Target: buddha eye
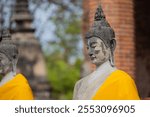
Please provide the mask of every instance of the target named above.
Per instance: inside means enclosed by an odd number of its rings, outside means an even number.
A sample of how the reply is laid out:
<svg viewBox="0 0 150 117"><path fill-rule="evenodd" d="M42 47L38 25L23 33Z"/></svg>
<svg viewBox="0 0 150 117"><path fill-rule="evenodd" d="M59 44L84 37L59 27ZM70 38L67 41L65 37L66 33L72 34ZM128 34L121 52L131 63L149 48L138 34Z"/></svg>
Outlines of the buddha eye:
<svg viewBox="0 0 150 117"><path fill-rule="evenodd" d="M96 47L96 43L90 45L92 46L90 47L95 48Z"/></svg>
<svg viewBox="0 0 150 117"><path fill-rule="evenodd" d="M95 45L90 46L93 48L94 48L97 46Z"/></svg>
<svg viewBox="0 0 150 117"><path fill-rule="evenodd" d="M95 48L97 45L97 43L95 42L93 42L89 45L93 48Z"/></svg>

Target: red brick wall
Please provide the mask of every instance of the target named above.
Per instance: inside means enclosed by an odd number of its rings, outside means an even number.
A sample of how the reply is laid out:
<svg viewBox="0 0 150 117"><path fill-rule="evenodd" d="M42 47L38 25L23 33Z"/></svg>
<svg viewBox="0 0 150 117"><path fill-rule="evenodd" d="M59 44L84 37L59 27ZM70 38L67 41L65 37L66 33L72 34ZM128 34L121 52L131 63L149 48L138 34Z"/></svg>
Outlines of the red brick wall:
<svg viewBox="0 0 150 117"><path fill-rule="evenodd" d="M106 16L106 18L110 24L112 28L114 28L116 36L117 43L117 47L115 51L115 60L116 66L120 69L125 71L134 77L135 73L135 54L134 27L134 17L133 0L84 0L83 3L84 14L83 15L83 36L88 29L88 28L93 22L93 20L96 8L97 8L99 3L101 3L103 9ZM87 61L88 61L87 56L85 56ZM83 51L86 53L86 50ZM86 25L88 26L85 26Z"/></svg>

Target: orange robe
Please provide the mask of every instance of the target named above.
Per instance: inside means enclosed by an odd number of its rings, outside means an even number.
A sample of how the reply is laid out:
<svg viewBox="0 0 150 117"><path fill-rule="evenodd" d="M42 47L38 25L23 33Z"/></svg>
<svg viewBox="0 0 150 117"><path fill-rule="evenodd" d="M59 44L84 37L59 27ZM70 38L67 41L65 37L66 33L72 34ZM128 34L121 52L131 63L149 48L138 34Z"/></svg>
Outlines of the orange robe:
<svg viewBox="0 0 150 117"><path fill-rule="evenodd" d="M111 73L109 77L108 75L108 77L101 86L96 92L94 96L91 98L94 100L138 100L140 99L138 94L136 86L133 79L127 74L124 72L120 70L115 70L117 71L112 72L112 75Z"/></svg>
<svg viewBox="0 0 150 117"><path fill-rule="evenodd" d="M33 100L33 95L30 87L27 80L26 79L22 74L17 74L13 79L4 84L5 85L0 86L0 100Z"/></svg>

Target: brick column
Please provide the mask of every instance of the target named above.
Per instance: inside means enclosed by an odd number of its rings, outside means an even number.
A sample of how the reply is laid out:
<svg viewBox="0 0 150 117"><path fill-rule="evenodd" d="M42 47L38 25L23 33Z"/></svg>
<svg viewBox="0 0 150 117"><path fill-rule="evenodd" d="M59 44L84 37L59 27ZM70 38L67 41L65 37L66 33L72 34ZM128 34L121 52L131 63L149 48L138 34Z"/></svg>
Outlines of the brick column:
<svg viewBox="0 0 150 117"><path fill-rule="evenodd" d="M93 22L94 17L96 8L97 8L99 3L101 4L107 19L111 26L115 31L117 43L117 46L115 52L115 61L117 68L123 70L130 74L130 75L134 77L135 65L135 50L134 31L134 19L133 0L85 0L83 1L84 15L84 20L87 19L85 20L89 19L89 25L90 27ZM83 34L88 30L87 27L84 26L83 29ZM86 12L86 16L85 17L85 12ZM89 12L89 15L87 15L88 14Z"/></svg>

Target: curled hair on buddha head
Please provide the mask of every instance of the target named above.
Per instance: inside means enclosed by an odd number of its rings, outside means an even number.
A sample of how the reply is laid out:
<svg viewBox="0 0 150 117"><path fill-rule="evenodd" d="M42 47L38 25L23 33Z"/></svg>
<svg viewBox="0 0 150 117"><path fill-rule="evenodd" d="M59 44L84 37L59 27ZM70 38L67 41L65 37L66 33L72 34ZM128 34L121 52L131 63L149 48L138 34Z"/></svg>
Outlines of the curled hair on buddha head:
<svg viewBox="0 0 150 117"><path fill-rule="evenodd" d="M10 33L8 29L4 29L2 32L2 37L0 43L0 53L2 53L6 55L11 62L13 59L17 59L18 55L18 50L16 46L11 39L11 37Z"/></svg>
<svg viewBox="0 0 150 117"><path fill-rule="evenodd" d="M11 38L11 35L8 29L4 29L3 31L2 29L2 33L0 43L0 53L1 53L5 54L8 59L13 63L11 64L15 64L16 65L17 64L18 56L18 48L16 46L13 42Z"/></svg>
<svg viewBox="0 0 150 117"><path fill-rule="evenodd" d="M114 66L114 60L113 55L114 57L113 53L115 49L116 43L115 37L115 33L113 29L107 21L106 19L103 11L101 6L100 4L96 10L95 16L94 18L94 22L92 26L88 32L86 33L85 38L88 39L92 37L97 37L103 41L107 48L110 48L111 51L110 60L111 65Z"/></svg>

